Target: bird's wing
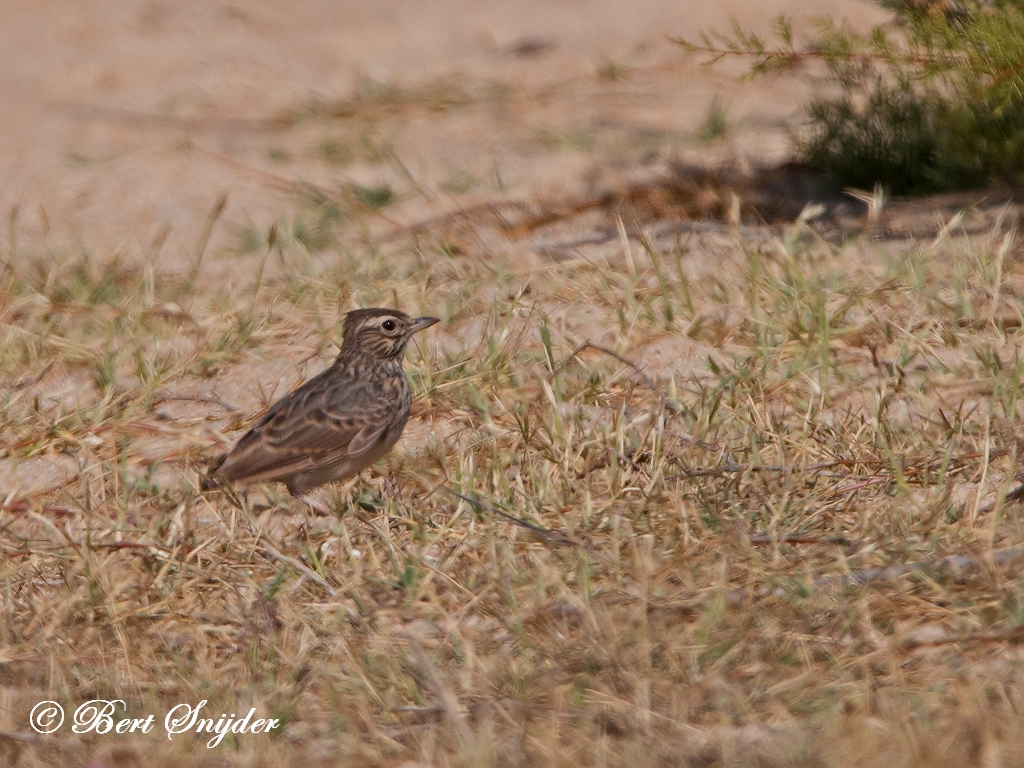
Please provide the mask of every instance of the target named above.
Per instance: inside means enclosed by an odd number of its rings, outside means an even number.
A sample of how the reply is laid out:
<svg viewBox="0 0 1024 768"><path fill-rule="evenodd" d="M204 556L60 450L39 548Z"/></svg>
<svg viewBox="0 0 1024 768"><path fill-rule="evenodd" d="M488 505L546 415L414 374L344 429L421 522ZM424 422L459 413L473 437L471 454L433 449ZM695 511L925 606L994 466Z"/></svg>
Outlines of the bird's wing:
<svg viewBox="0 0 1024 768"><path fill-rule="evenodd" d="M312 380L275 404L253 428L238 443L216 470L217 474L231 481L257 481L288 476L312 468L358 458L374 446L388 427L387 409L382 406L375 407L371 398L362 396L359 388L351 389L343 400L332 396L332 389L314 386Z"/></svg>

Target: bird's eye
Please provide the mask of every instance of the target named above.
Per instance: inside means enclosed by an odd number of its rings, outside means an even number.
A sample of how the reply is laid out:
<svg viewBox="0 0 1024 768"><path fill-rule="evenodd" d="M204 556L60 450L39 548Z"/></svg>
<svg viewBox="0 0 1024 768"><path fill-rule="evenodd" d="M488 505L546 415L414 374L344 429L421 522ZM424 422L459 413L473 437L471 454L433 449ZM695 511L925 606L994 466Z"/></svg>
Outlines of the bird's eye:
<svg viewBox="0 0 1024 768"><path fill-rule="evenodd" d="M387 319L382 322L381 327L384 331L390 332L394 331L397 327L396 322L392 319Z"/></svg>

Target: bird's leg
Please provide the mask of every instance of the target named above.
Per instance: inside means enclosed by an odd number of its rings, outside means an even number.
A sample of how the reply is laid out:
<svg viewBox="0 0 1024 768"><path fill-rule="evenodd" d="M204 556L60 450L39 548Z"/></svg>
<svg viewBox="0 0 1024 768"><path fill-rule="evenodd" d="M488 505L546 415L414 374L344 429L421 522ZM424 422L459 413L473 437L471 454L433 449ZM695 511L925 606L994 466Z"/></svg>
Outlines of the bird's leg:
<svg viewBox="0 0 1024 768"><path fill-rule="evenodd" d="M397 502L401 502L403 491L401 480L397 475L390 474L383 477L385 496Z"/></svg>

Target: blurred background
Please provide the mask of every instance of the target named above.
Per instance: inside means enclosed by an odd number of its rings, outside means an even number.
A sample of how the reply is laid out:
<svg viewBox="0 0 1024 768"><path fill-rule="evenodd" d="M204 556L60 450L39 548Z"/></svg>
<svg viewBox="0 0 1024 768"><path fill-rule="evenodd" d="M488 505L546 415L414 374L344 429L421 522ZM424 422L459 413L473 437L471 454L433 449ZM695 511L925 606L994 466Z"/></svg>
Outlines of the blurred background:
<svg viewBox="0 0 1024 768"><path fill-rule="evenodd" d="M695 40L704 29L728 30L733 17L749 30L765 32L778 14L829 15L864 28L885 18L881 7L852 0L685 2L665 0L369 3L326 0L222 3L110 1L66 4L8 2L0 32L0 208L6 216L17 205L17 237L26 246L68 244L126 256L150 251L155 239L168 238L160 257L168 264L191 251L213 203L228 194L224 221L265 229L293 199L297 181L332 190L346 183L387 190L391 226L450 208L452 198L489 199L495 196L560 196L613 186L670 157L709 160L709 152L773 163L786 155L786 122L797 114L810 86L801 73L740 83L735 80L748 61L705 67L668 38L680 35ZM224 228L214 232L214 250L234 236ZM708 143L727 129L729 141Z"/></svg>

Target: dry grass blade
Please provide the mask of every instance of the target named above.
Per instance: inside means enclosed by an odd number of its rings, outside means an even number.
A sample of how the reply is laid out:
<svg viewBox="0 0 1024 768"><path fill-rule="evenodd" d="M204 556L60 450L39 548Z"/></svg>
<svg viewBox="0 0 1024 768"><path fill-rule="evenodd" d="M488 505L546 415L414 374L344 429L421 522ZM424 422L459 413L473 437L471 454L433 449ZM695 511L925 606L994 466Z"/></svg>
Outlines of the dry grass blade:
<svg viewBox="0 0 1024 768"><path fill-rule="evenodd" d="M20 390L34 386L40 382L48 375L55 365L55 361L49 361L38 373L31 375L23 376L10 383L7 387L13 390Z"/></svg>
<svg viewBox="0 0 1024 768"><path fill-rule="evenodd" d="M667 398L665 394L645 372L630 360L610 349L589 342L585 342L573 350L553 371L550 378L554 379L566 366L582 352L588 349L594 350L609 356L630 368L638 375L650 391L657 395L662 406L671 412L677 414L683 413L681 407L676 403ZM720 446L693 438L687 435L678 435L684 440L692 443L708 451L721 451Z"/></svg>
<svg viewBox="0 0 1024 768"><path fill-rule="evenodd" d="M463 749L468 749L473 742L473 734L466 719L459 706L458 699L446 684L428 656L419 640L411 636L408 641L413 653L414 660L429 689L436 699L450 722L455 729Z"/></svg>
<svg viewBox="0 0 1024 768"><path fill-rule="evenodd" d="M590 546L582 542L577 541L559 532L538 526L511 514L490 503L477 500L459 493L447 486L443 486L444 490L477 509L489 511L516 525L529 531L542 541L550 544L572 546L583 550L601 559L606 559L601 553L597 552Z"/></svg>
<svg viewBox="0 0 1024 768"><path fill-rule="evenodd" d="M155 405L166 402L190 402L216 404L228 412L235 412L240 411L238 407L226 402L216 395L179 395L167 393L157 393L154 397L152 403Z"/></svg>
<svg viewBox="0 0 1024 768"><path fill-rule="evenodd" d="M551 239L579 239L571 259L548 259L505 237L517 206L471 209L425 221L416 236L472 221L473 238L407 247L375 241L366 208L339 195L300 193L300 199L219 259L212 236L199 274L232 277L191 282L153 258L141 264L18 246L17 263L0 291L2 479L0 514L0 668L4 679L0 764L39 766L78 764L183 766L211 760L229 768L346 762L367 766L588 765L865 765L865 744L890 761L939 766L975 764L982 743L997 743L1005 756L1021 753L1024 674L1015 661L1024 603L1024 508L1016 455L1024 403L1023 329L1003 317L1024 310L1024 263L999 250L1005 238L946 235L934 245L853 238L832 242L808 221L780 233L757 227L680 226L678 217L642 221L604 237L618 210L593 216L600 237L558 229ZM408 353L414 413L396 450L358 477L293 500L277 484L196 496L197 471L276 397L330 363L341 315L355 306L399 306L444 318L435 335ZM210 712L258 712L282 721L281 733L232 737L211 753L201 740L63 733L58 741L17 738L34 703L51 698L66 706L97 698L126 700L132 718L207 699ZM895 204L885 226L901 226Z"/></svg>
<svg viewBox="0 0 1024 768"><path fill-rule="evenodd" d="M781 543L792 544L831 544L845 546L853 546L859 544L856 540L843 536L823 536L792 534L775 535L760 535L750 537L750 542L757 545L764 544L777 544Z"/></svg>
<svg viewBox="0 0 1024 768"><path fill-rule="evenodd" d="M276 548L264 541L261 546L263 550L273 558L279 561L287 564L293 567L305 577L324 588L333 596L337 594L337 589L321 576L299 560L283 554Z"/></svg>
<svg viewBox="0 0 1024 768"><path fill-rule="evenodd" d="M225 193L216 201L209 214L193 254L188 281L194 283L202 266L211 234L227 206L228 198Z"/></svg>
<svg viewBox="0 0 1024 768"><path fill-rule="evenodd" d="M931 560L906 563L880 568L869 569L848 574L825 576L814 581L814 587L820 589L831 587L842 588L868 584L873 582L892 580L911 573L927 571L940 573L963 572L982 569L989 563L999 566L1007 566L1024 559L1024 545L1009 548L992 553L991 557L962 555L944 557Z"/></svg>
<svg viewBox="0 0 1024 768"><path fill-rule="evenodd" d="M1001 643L1021 640L1024 636L1024 625L1010 629L988 632L982 632L944 638L926 639L920 639L910 638L904 641L903 648L910 650L925 647L934 647L946 645L957 645L971 643Z"/></svg>

